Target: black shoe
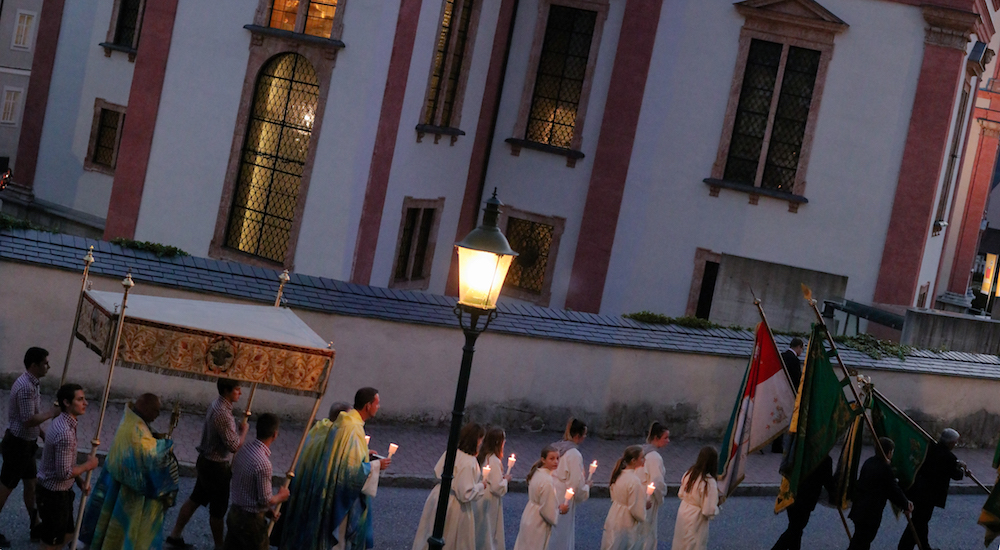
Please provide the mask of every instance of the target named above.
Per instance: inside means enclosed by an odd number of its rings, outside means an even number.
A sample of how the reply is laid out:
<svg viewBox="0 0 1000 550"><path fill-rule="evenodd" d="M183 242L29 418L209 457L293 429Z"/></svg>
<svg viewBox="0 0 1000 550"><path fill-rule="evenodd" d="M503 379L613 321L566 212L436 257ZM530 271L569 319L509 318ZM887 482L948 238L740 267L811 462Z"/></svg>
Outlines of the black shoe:
<svg viewBox="0 0 1000 550"><path fill-rule="evenodd" d="M6 548L10 548L11 546L11 542L2 534L0 534L0 547Z"/></svg>
<svg viewBox="0 0 1000 550"><path fill-rule="evenodd" d="M194 544L186 543L182 537L175 538L169 536L165 538L165 542L169 547L177 549L190 550L195 548Z"/></svg>

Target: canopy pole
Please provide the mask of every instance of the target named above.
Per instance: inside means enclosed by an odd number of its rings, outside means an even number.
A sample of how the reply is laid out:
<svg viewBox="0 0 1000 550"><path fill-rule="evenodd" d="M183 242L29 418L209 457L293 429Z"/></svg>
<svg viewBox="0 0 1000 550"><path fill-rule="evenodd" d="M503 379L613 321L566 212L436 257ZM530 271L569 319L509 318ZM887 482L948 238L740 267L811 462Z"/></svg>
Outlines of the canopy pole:
<svg viewBox="0 0 1000 550"><path fill-rule="evenodd" d="M129 291L135 285L129 272L121 283L124 288L124 293L115 334L114 344L106 385L104 390L99 418L94 437L91 442L91 447L90 457L95 457L100 443L100 435L103 425L114 370L119 354L119 349L125 318L125 313ZM82 492L74 534L69 550L76 550L82 526L83 517L89 494L89 485L93 474L93 469L86 473L84 486L88 489Z"/></svg>
<svg viewBox="0 0 1000 550"><path fill-rule="evenodd" d="M331 374L333 356L328 360L327 369L327 375L321 391L317 397L312 410L308 421L305 427L296 450L293 456L290 467L286 474L285 480L282 485L282 488L288 489L294 476L295 468L302 451L309 431L315 420L321 401L325 395ZM268 535L270 536L276 521L271 521L268 527ZM279 515L281 507L281 502L275 508L275 516ZM328 346L332 349L333 343Z"/></svg>
<svg viewBox="0 0 1000 550"><path fill-rule="evenodd" d="M82 305L88 282L89 270L91 265L95 260L93 254L93 246L90 246L86 255L82 258L84 265L81 288L76 309L76 313L73 323L73 328L71 333L60 382L60 386L66 383L67 374L74 343L79 324L79 319L82 309Z"/></svg>
<svg viewBox="0 0 1000 550"><path fill-rule="evenodd" d="M252 405L258 385L258 382L251 383L250 393L248 397L246 409L242 421L242 425L246 425L252 413L251 409ZM284 286L290 279L290 278L287 268L279 277L279 286L274 303L274 307L280 307Z"/></svg>
<svg viewBox="0 0 1000 550"><path fill-rule="evenodd" d="M866 424L872 435L877 453L883 460L888 456L882 447L872 421L855 386L854 381L841 357L835 342L817 306L816 300L812 298L812 293L810 288L804 284L801 284L803 295L813 310L819 323L823 325L826 339L832 350L854 396L862 411ZM909 511L903 511L910 529L913 533L918 550L924 550L911 519Z"/></svg>

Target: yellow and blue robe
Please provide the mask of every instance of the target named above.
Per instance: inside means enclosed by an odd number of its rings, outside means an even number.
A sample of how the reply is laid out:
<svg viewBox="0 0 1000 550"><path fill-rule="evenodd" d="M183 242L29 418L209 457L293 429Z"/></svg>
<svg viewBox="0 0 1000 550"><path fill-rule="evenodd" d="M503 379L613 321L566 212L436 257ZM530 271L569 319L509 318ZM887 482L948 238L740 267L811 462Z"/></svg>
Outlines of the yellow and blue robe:
<svg viewBox="0 0 1000 550"><path fill-rule="evenodd" d="M296 468L289 501L282 513L283 527L280 550L328 550L337 543L337 529L347 517L345 548L349 550L363 550L374 547L371 513L371 498L361 492L371 470L367 443L364 438L364 423L357 411L352 410L341 413L335 421L319 420L310 431Z"/></svg>
<svg viewBox="0 0 1000 550"><path fill-rule="evenodd" d="M102 472L90 498L84 517L80 540L88 544L91 550L113 549L134 550L161 549L163 545L162 526L166 509L174 504L178 488L177 462L172 452L173 441L155 438L146 423L128 406L107 456Z"/></svg>

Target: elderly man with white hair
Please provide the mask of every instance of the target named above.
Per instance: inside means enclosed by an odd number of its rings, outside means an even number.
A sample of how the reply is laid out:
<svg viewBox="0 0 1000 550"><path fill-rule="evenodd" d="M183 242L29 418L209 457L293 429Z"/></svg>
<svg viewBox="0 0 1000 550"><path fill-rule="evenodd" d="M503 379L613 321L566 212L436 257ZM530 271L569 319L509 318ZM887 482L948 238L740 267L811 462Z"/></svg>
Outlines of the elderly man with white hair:
<svg viewBox="0 0 1000 550"><path fill-rule="evenodd" d="M949 428L943 431L938 441L929 447L924 461L917 473L913 484L907 492L907 496L913 503L912 522L920 542L920 547L926 550L933 550L928 541L928 525L935 507L944 508L951 480L962 480L967 470L966 464L958 460L953 451L959 440L959 433L953 429ZM913 550L916 540L912 531L908 527L903 533L898 544L898 550Z"/></svg>

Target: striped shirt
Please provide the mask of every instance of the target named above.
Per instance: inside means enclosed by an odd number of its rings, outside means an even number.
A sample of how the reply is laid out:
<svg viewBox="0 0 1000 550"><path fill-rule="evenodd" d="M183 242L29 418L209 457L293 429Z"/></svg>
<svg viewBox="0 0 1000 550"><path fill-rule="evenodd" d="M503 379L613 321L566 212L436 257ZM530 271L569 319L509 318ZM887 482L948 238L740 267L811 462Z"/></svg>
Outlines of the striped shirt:
<svg viewBox="0 0 1000 550"><path fill-rule="evenodd" d="M63 412L52 421L45 440L41 462L38 472L38 481L42 486L51 491L66 491L71 489L75 480L72 471L74 467L77 453L77 418L67 412Z"/></svg>
<svg viewBox="0 0 1000 550"><path fill-rule="evenodd" d="M272 465L269 459L270 453L270 448L259 440L254 439L241 447L236 454L232 467L231 496L231 501L233 505L249 513L258 513L267 511L272 494Z"/></svg>
<svg viewBox="0 0 1000 550"><path fill-rule="evenodd" d="M9 424L8 428L12 435L24 440L34 442L39 437L40 431L39 426L25 427L24 423L39 412L40 398L38 378L29 372L25 372L20 375L12 386L8 404L8 418Z"/></svg>
<svg viewBox="0 0 1000 550"><path fill-rule="evenodd" d="M237 431L231 401L220 395L210 406L206 414L201 440L197 449L204 458L216 462L229 462L240 445L240 439Z"/></svg>

